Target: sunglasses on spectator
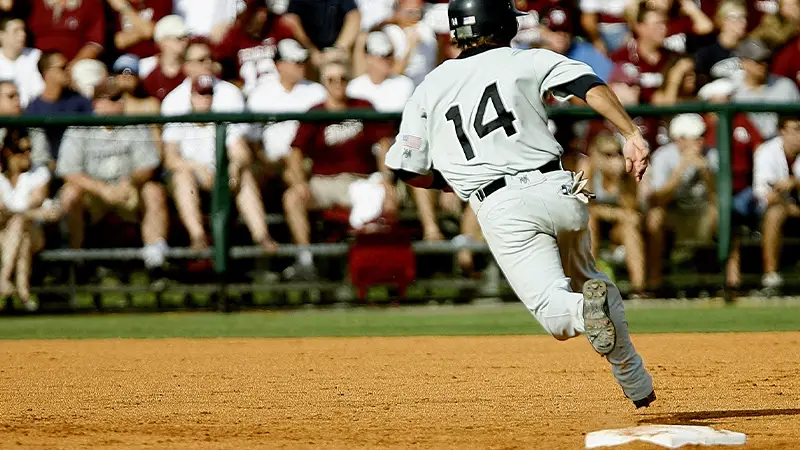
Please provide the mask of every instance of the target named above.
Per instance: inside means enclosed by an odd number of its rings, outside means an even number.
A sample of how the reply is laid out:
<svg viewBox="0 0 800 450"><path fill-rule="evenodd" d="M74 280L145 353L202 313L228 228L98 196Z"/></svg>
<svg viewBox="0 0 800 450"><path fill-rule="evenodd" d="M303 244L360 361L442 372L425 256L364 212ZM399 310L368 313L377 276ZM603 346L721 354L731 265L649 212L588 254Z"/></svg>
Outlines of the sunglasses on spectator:
<svg viewBox="0 0 800 450"><path fill-rule="evenodd" d="M123 97L122 93L121 93L110 96L102 96L97 98L97 100L107 100L112 102L116 102L120 101Z"/></svg>
<svg viewBox="0 0 800 450"><path fill-rule="evenodd" d="M331 84L329 83L339 82L341 83L350 81L349 80L349 78L345 76L331 76L325 78L326 83Z"/></svg>
<svg viewBox="0 0 800 450"><path fill-rule="evenodd" d="M199 63L212 62L213 60L210 55L208 55L201 58L191 59L187 59L186 62L192 62Z"/></svg>

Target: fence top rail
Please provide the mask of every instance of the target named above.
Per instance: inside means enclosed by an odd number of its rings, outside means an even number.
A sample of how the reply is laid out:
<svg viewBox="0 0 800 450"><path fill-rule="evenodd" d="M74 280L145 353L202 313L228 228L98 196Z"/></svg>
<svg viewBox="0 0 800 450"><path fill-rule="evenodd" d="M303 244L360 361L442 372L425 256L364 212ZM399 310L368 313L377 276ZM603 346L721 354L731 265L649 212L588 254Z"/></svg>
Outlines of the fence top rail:
<svg viewBox="0 0 800 450"><path fill-rule="evenodd" d="M20 116L12 117L8 116L0 117L0 127L93 126L121 126L176 123L261 123L294 120L299 120L311 122L353 120L378 121L397 121L401 116L397 113L379 113L373 110L359 109L352 109L340 112L312 111L304 113L267 114L263 113L221 113L192 114L176 116L104 116L88 115ZM639 105L626 108L632 116L666 116L685 113L707 113L711 112L732 114L742 112L792 114L800 114L800 104L714 104L698 102L659 107L648 105ZM547 110L550 118L563 117L586 118L598 117L597 113L587 107L555 107Z"/></svg>

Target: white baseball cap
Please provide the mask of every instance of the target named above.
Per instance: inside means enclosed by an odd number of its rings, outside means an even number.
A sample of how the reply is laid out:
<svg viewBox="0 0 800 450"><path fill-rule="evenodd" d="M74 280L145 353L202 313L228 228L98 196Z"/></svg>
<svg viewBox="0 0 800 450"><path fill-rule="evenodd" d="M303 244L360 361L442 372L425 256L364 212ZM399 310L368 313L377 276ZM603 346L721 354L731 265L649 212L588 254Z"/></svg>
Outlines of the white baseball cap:
<svg viewBox="0 0 800 450"><path fill-rule="evenodd" d="M684 138L688 138L692 139L702 137L706 131L706 125L701 115L694 113L690 113L686 114L681 114L672 119L669 129L669 134L672 139Z"/></svg>
<svg viewBox="0 0 800 450"><path fill-rule="evenodd" d="M707 84L700 89L698 93L699 98L707 101L715 97L723 96L727 97L732 96L736 89L736 85L732 80L725 78L721 78Z"/></svg>
<svg viewBox="0 0 800 450"><path fill-rule="evenodd" d="M390 57L393 53L393 46L387 34L381 31L374 31L369 34L366 41L366 52L371 55L381 57Z"/></svg>
<svg viewBox="0 0 800 450"><path fill-rule="evenodd" d="M276 61L284 61L298 63L306 62L308 58L308 51L300 44L296 40L287 38L279 41L275 58Z"/></svg>
<svg viewBox="0 0 800 450"><path fill-rule="evenodd" d="M153 34L154 41L157 42L167 38L182 38L188 35L188 30L182 17L177 15L169 15L164 17L156 23Z"/></svg>

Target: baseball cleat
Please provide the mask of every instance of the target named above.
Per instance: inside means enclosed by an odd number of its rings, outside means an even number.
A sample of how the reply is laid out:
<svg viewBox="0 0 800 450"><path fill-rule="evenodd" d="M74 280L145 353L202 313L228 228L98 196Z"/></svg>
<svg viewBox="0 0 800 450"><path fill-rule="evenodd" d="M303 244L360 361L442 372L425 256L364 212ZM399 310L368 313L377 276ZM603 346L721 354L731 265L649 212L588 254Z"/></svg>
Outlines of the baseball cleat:
<svg viewBox="0 0 800 450"><path fill-rule="evenodd" d="M601 355L607 355L614 349L615 345L616 335L615 327L609 316L609 310L607 302L607 286L605 282L599 279L590 279L585 282L583 288L583 294L584 300L583 311L585 335L594 349Z"/></svg>
<svg viewBox="0 0 800 450"><path fill-rule="evenodd" d="M635 406L637 409L645 407L649 407L651 403L657 399L655 392L653 390L646 398L634 401L633 402Z"/></svg>

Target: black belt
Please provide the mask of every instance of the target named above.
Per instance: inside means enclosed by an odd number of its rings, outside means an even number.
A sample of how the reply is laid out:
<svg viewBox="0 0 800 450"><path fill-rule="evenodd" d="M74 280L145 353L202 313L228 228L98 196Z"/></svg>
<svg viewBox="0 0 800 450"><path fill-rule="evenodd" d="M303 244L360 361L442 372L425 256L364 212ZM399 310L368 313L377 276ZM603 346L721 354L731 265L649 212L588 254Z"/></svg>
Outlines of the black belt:
<svg viewBox="0 0 800 450"><path fill-rule="evenodd" d="M504 176L493 181L484 187L476 191L477 200L483 201L490 195L502 188L504 188L507 184ZM562 170L560 158L549 162L537 169L540 173L545 173Z"/></svg>

